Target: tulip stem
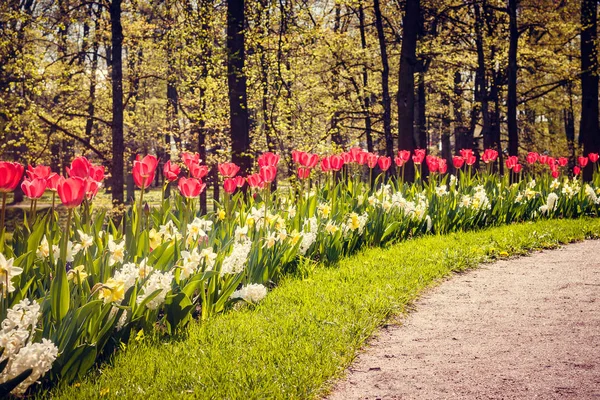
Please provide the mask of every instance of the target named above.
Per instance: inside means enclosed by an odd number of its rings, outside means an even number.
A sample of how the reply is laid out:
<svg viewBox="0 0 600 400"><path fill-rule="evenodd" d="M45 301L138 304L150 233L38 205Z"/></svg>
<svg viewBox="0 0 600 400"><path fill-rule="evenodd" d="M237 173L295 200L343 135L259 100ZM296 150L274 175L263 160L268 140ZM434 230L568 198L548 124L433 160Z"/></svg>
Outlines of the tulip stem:
<svg viewBox="0 0 600 400"><path fill-rule="evenodd" d="M33 200L32 199L33 204L32 221L32 227L35 223L35 221L37 210L37 199Z"/></svg>
<svg viewBox="0 0 600 400"><path fill-rule="evenodd" d="M143 181L141 187L140 200L140 204L139 206L137 230L138 236L142 229L143 201L145 186Z"/></svg>
<svg viewBox="0 0 600 400"><path fill-rule="evenodd" d="M61 249L61 260L65 261L64 262L65 267L67 263L66 259L68 243L69 242L70 226L72 216L73 208L69 207L68 210L67 219L64 232L64 241L63 246Z"/></svg>
<svg viewBox="0 0 600 400"><path fill-rule="evenodd" d="M5 218L6 205L7 197L7 193L3 191L2 196L2 208L0 218L0 245L2 245L0 248L3 248L4 242L4 238Z"/></svg>

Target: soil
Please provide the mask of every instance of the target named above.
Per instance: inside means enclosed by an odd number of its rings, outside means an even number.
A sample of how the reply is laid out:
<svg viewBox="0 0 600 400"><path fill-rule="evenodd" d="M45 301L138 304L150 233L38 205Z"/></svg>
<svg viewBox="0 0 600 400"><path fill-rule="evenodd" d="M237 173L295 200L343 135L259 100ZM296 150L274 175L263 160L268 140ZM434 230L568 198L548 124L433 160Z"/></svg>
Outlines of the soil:
<svg viewBox="0 0 600 400"><path fill-rule="evenodd" d="M586 241L554 250L536 253L528 257L499 261L453 277L426 294L415 304L415 311L383 328L349 368L346 378L336 383L328 400L368 399L600 399L600 241Z"/></svg>

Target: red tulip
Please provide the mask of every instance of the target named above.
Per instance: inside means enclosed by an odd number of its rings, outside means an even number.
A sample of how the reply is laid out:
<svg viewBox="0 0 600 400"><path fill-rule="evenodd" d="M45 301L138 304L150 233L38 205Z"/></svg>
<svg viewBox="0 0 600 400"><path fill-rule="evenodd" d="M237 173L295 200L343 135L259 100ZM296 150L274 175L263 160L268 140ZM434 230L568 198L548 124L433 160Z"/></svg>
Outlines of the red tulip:
<svg viewBox="0 0 600 400"><path fill-rule="evenodd" d="M522 169L522 164L518 164L514 165L514 166L512 170L516 173L520 173Z"/></svg>
<svg viewBox="0 0 600 400"><path fill-rule="evenodd" d="M140 188L148 188L154 179L155 173L158 163L158 161L156 157L152 155L147 155L142 159L140 155L138 155L133 163L133 168L132 172L135 184Z"/></svg>
<svg viewBox="0 0 600 400"><path fill-rule="evenodd" d="M505 162L508 169L513 169L518 163L518 157L516 156L511 156L507 158Z"/></svg>
<svg viewBox="0 0 600 400"><path fill-rule="evenodd" d="M48 190L55 191L57 190L58 183L60 182L61 176L56 173L52 173L47 177L46 182L46 187Z"/></svg>
<svg viewBox="0 0 600 400"><path fill-rule="evenodd" d="M319 157L317 154L313 154L303 153L300 157L300 164L305 167L310 168L312 168L316 166L319 161Z"/></svg>
<svg viewBox="0 0 600 400"><path fill-rule="evenodd" d="M402 167L405 163L405 162L400 156L396 156L394 159L395 164L400 167Z"/></svg>
<svg viewBox="0 0 600 400"><path fill-rule="evenodd" d="M547 160L547 164L550 168L551 170L555 168L557 161L554 157L549 157Z"/></svg>
<svg viewBox="0 0 600 400"><path fill-rule="evenodd" d="M464 159L462 156L453 156L452 160L455 168L458 169L462 168L463 165L465 160Z"/></svg>
<svg viewBox="0 0 600 400"><path fill-rule="evenodd" d="M541 164L546 164L547 162L548 156L546 155L539 155L538 160Z"/></svg>
<svg viewBox="0 0 600 400"><path fill-rule="evenodd" d="M496 150L490 149L486 149L483 154L482 157L482 159L486 164L491 162L495 162L498 156L498 152Z"/></svg>
<svg viewBox="0 0 600 400"><path fill-rule="evenodd" d="M472 155L473 155L473 150L471 149L462 149L459 151L462 157L466 160Z"/></svg>
<svg viewBox="0 0 600 400"><path fill-rule="evenodd" d="M439 162L437 157L431 155L427 155L429 156L426 156L426 161L428 168L430 172L437 172L439 167Z"/></svg>
<svg viewBox="0 0 600 400"><path fill-rule="evenodd" d="M237 189L237 185L235 180L231 178L227 178L224 182L224 189L226 193L231 194Z"/></svg>
<svg viewBox="0 0 600 400"><path fill-rule="evenodd" d="M181 158L184 163L188 169L188 170L192 171L191 170L194 165L198 165L200 162L200 157L198 153L194 153L184 152L181 154Z"/></svg>
<svg viewBox="0 0 600 400"><path fill-rule="evenodd" d="M31 179L26 177L21 184L21 188L26 196L31 199L39 199L43 195L46 188L46 180L43 178L35 178Z"/></svg>
<svg viewBox="0 0 600 400"><path fill-rule="evenodd" d="M325 157L321 159L320 167L323 172L327 172L331 170L331 161L330 157Z"/></svg>
<svg viewBox="0 0 600 400"><path fill-rule="evenodd" d="M465 159L465 163L470 166L471 166L476 163L477 157L475 155L471 154Z"/></svg>
<svg viewBox="0 0 600 400"><path fill-rule="evenodd" d="M239 171L240 167L236 165L237 164L230 162L226 162L228 163L223 163L218 165L218 169L221 175L226 178L231 178L235 176Z"/></svg>
<svg viewBox="0 0 600 400"><path fill-rule="evenodd" d="M438 167L438 171L440 174L444 174L447 172L448 168L446 160L441 158L437 160L439 161L439 163Z"/></svg>
<svg viewBox="0 0 600 400"><path fill-rule="evenodd" d="M6 162L2 161L0 164L0 193L6 193L14 191L22 177L24 172L24 168L20 163Z"/></svg>
<svg viewBox="0 0 600 400"><path fill-rule="evenodd" d="M299 167L297 171L297 175L299 179L306 179L310 177L310 169L305 167Z"/></svg>
<svg viewBox="0 0 600 400"><path fill-rule="evenodd" d="M267 166L275 167L279 164L280 156L275 154L271 152L266 152L261 155L258 159L258 164L260 168Z"/></svg>
<svg viewBox="0 0 600 400"><path fill-rule="evenodd" d="M526 160L529 165L533 164L538 161L539 155L538 153L534 152L529 152L526 157Z"/></svg>
<svg viewBox="0 0 600 400"><path fill-rule="evenodd" d="M331 169L335 171L337 171L341 170L344 164L344 161L342 157L338 155L332 155L330 158Z"/></svg>
<svg viewBox="0 0 600 400"><path fill-rule="evenodd" d="M206 165L194 164L192 165L191 165L189 170L192 177L199 179L201 179L208 175L208 168Z"/></svg>
<svg viewBox="0 0 600 400"><path fill-rule="evenodd" d="M409 161L410 159L411 154L410 151L406 150L401 150L399 151L398 152L398 157L405 163Z"/></svg>
<svg viewBox="0 0 600 400"><path fill-rule="evenodd" d="M358 147L354 147L350 149L348 153L351 155L351 161L361 165L365 163L366 162L366 158L367 152L366 152L362 149Z"/></svg>
<svg viewBox="0 0 600 400"><path fill-rule="evenodd" d="M180 172L180 168L179 165L168 160L164 165L163 170L163 174L165 178L166 179L171 182L176 180L177 179Z"/></svg>
<svg viewBox="0 0 600 400"><path fill-rule="evenodd" d="M52 172L50 167L42 165L36 166L38 167L33 167L30 165L28 165L27 170L27 174L30 179L40 178L43 179L47 179L47 178Z"/></svg>
<svg viewBox="0 0 600 400"><path fill-rule="evenodd" d="M61 177L57 187L58 194L60 198L62 203L68 208L74 208L80 205L83 201L85 197L86 193L86 181L79 177L73 177L66 179ZM71 171L73 171L73 165L72 163Z"/></svg>
<svg viewBox="0 0 600 400"><path fill-rule="evenodd" d="M573 169L574 176L575 175L579 175L581 171L581 168L579 166L575 166Z"/></svg>
<svg viewBox="0 0 600 400"><path fill-rule="evenodd" d="M578 163L583 169L588 163L588 157L580 156L578 158Z"/></svg>
<svg viewBox="0 0 600 400"><path fill-rule="evenodd" d="M77 177L85 179L89 176L89 171L91 164L86 157L81 156L76 158L72 160L70 168L66 167L67 174L71 177Z"/></svg>
<svg viewBox="0 0 600 400"><path fill-rule="evenodd" d="M551 172L552 177L556 179L557 178L558 178L560 174L558 170L555 170Z"/></svg>
<svg viewBox="0 0 600 400"><path fill-rule="evenodd" d="M343 159L345 164L351 163L353 160L351 154L347 152L343 152L345 153L341 153L341 155Z"/></svg>
<svg viewBox="0 0 600 400"><path fill-rule="evenodd" d="M426 150L422 149L415 149L414 152L415 153L412 157L413 161L414 164L419 165L422 163L425 158Z"/></svg>
<svg viewBox="0 0 600 400"><path fill-rule="evenodd" d="M201 182L198 178L189 178L181 177L178 182L178 187L180 191L182 196L186 198L194 198L199 196L206 186L206 184Z"/></svg>
<svg viewBox="0 0 600 400"><path fill-rule="evenodd" d="M235 181L237 187L239 188L243 187L246 181L244 177L240 176L237 176L232 179Z"/></svg>
<svg viewBox="0 0 600 400"><path fill-rule="evenodd" d="M99 183L103 181L105 176L105 170L104 166L100 166L90 165L89 170L89 177Z"/></svg>
<svg viewBox="0 0 600 400"><path fill-rule="evenodd" d="M248 185L252 188L262 187L263 186L263 182L262 179L258 173L257 174L253 174L248 176L246 179L248 183Z"/></svg>
<svg viewBox="0 0 600 400"><path fill-rule="evenodd" d="M268 165L260 168L259 174L263 182L270 183L274 181L276 176L277 171L277 167Z"/></svg>
<svg viewBox="0 0 600 400"><path fill-rule="evenodd" d="M595 163L597 162L599 158L599 154L597 153L589 153L588 156L589 160L593 163Z"/></svg>
<svg viewBox="0 0 600 400"><path fill-rule="evenodd" d="M558 160L558 164L562 167L566 166L568 163L568 159L565 157L559 157Z"/></svg>
<svg viewBox="0 0 600 400"><path fill-rule="evenodd" d="M377 154L369 153L368 152L366 160L368 167L372 169L377 165L379 156Z"/></svg>
<svg viewBox="0 0 600 400"><path fill-rule="evenodd" d="M390 167L392 162L391 157L383 156L379 158L378 162L379 168L383 171L387 171Z"/></svg>
<svg viewBox="0 0 600 400"><path fill-rule="evenodd" d="M88 200L92 200L97 194L100 187L100 183L96 181L91 178L86 178L86 188L85 190L86 196Z"/></svg>
<svg viewBox="0 0 600 400"><path fill-rule="evenodd" d="M293 162L297 164L301 163L301 157L307 153L301 151L293 150L291 153Z"/></svg>

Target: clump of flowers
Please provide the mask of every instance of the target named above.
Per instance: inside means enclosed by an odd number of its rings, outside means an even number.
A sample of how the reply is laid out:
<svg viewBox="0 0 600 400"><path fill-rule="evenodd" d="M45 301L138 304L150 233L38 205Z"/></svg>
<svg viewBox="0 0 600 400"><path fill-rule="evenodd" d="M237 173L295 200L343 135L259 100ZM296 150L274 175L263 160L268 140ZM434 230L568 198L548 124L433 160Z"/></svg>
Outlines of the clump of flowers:
<svg viewBox="0 0 600 400"><path fill-rule="evenodd" d="M261 301L267 294L267 289L264 285L260 284L249 284L234 292L231 296L231 298L239 298L249 303L255 304Z"/></svg>

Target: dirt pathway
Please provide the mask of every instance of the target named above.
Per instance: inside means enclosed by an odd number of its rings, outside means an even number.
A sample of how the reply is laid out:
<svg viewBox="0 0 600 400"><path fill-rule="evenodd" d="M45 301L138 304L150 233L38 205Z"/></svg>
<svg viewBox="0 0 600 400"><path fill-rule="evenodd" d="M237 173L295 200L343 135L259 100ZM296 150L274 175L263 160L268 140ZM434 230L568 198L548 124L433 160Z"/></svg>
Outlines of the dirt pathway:
<svg viewBox="0 0 600 400"><path fill-rule="evenodd" d="M540 252L528 257L498 262L452 278L427 294L416 305L415 310L399 325L394 324L386 326L349 369L347 378L337 383L329 400L369 399L600 399L600 241L586 241L550 251Z"/></svg>

